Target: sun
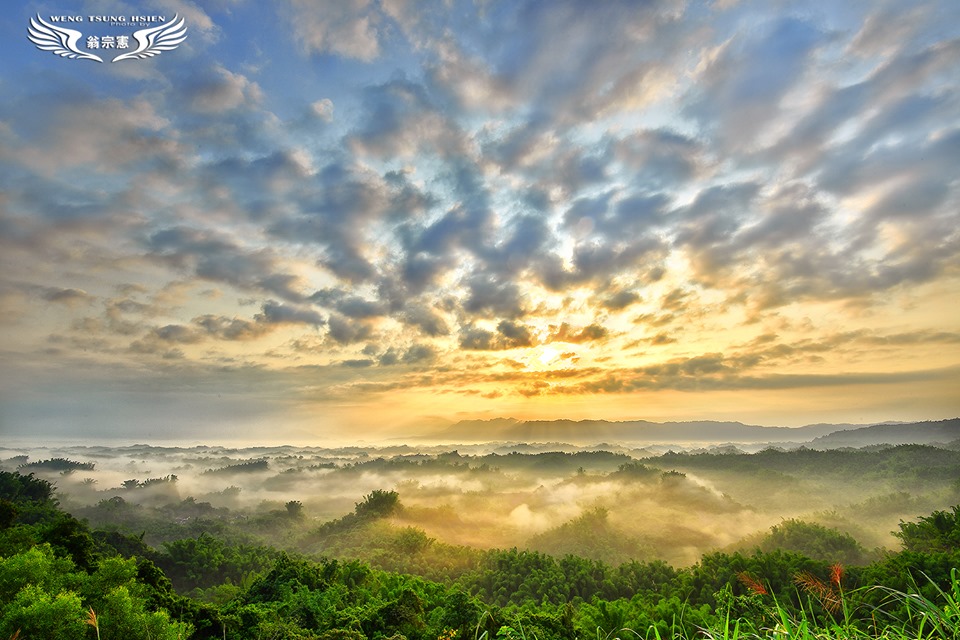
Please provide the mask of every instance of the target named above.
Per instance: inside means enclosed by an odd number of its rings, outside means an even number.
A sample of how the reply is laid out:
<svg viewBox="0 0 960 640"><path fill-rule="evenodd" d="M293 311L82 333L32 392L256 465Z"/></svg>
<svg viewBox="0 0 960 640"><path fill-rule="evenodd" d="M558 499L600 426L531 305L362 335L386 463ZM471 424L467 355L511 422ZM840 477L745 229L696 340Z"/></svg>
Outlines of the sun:
<svg viewBox="0 0 960 640"><path fill-rule="evenodd" d="M537 357L537 359L542 366L548 366L555 362L560 355L560 351L550 346L545 346L541 348L540 353Z"/></svg>

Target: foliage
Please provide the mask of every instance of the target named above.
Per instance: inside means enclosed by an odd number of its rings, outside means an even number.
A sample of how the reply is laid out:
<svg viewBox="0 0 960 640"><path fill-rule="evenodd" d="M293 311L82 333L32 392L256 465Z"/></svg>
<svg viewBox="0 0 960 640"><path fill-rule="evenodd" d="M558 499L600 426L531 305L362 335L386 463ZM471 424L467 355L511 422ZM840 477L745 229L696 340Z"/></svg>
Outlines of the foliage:
<svg viewBox="0 0 960 640"><path fill-rule="evenodd" d="M20 465L19 470L42 470L60 472L70 472L78 470L84 470L91 471L95 469L95 464L89 462L85 463L58 457L34 462L26 463Z"/></svg>
<svg viewBox="0 0 960 640"><path fill-rule="evenodd" d="M918 522L900 522L900 531L895 534L902 542L906 550L931 553L948 551L960 549L960 505L956 505L950 511L938 510L927 516L919 518Z"/></svg>
<svg viewBox="0 0 960 640"><path fill-rule="evenodd" d="M557 545L555 554L519 548L480 551L445 545L418 528L391 524L403 510L397 491L373 490L348 515L310 530L298 500L261 516L277 531L308 532L303 538L333 550L343 540L342 557L306 557L245 540L228 521L229 513L189 498L170 504L168 513L195 514L169 531L191 532L151 547L143 529L93 530L60 508L51 485L30 475L0 473L0 637L84 638L181 638L246 640L255 638L445 640L461 639L684 638L960 638L960 547L955 543L960 506L901 524L902 550L861 566L837 564L838 554L863 553L854 539L836 530L795 520L780 523L754 552L708 552L695 565L679 569L660 561L609 563ZM594 510L559 530L589 552L591 545L613 544L614 531L603 510ZM96 506L96 513L115 515L117 524L145 524L168 507L146 510L116 495ZM592 464L619 465L619 473L650 479L659 487L688 486L688 478L600 456ZM431 563L450 563L431 580L403 571L416 566L425 574ZM586 461L572 456L547 456L536 461L548 467ZM464 461L449 456L442 464L461 465ZM507 454L505 464L520 464Z"/></svg>
<svg viewBox="0 0 960 640"><path fill-rule="evenodd" d="M0 604L3 613L0 625L0 637L10 637L19 629L22 637L51 638L76 638L84 636L89 609L95 610L101 639L172 640L192 632L192 627L186 623L173 622L164 610L147 610L149 586L137 581L138 569L135 561L113 558L101 560L96 569L90 573L80 570L70 559L58 557L49 544L43 544L16 555L0 560Z"/></svg>
<svg viewBox="0 0 960 640"><path fill-rule="evenodd" d="M269 547L242 545L230 545L220 538L205 533L195 538L188 538L164 543L162 552L154 555L154 560L164 571L176 587L182 591L188 591L192 589L204 589L221 584L239 583L249 574L266 570L278 555L277 551Z"/></svg>
<svg viewBox="0 0 960 640"><path fill-rule="evenodd" d="M354 513L348 514L336 520L325 523L312 532L311 537L321 542L327 538L340 535L361 527L376 520L388 517L396 512L400 508L399 495L396 491L375 490L365 496L363 501L355 505Z"/></svg>
<svg viewBox="0 0 960 640"><path fill-rule="evenodd" d="M202 473L205 475L229 475L260 472L265 471L269 469L269 463L265 458L258 460L251 460L225 466L220 468L208 470Z"/></svg>
<svg viewBox="0 0 960 640"><path fill-rule="evenodd" d="M647 558L653 556L653 548L640 539L614 527L609 521L607 508L598 507L587 511L575 519L549 531L533 536L528 543L531 548L556 556L571 554L577 554L587 558L606 561L618 564L632 559Z"/></svg>
<svg viewBox="0 0 960 640"><path fill-rule="evenodd" d="M760 544L760 549L769 552L779 549L799 553L808 557L830 563L840 563L845 565L863 564L868 555L866 551L853 536L818 524L791 519L773 527L770 532Z"/></svg>

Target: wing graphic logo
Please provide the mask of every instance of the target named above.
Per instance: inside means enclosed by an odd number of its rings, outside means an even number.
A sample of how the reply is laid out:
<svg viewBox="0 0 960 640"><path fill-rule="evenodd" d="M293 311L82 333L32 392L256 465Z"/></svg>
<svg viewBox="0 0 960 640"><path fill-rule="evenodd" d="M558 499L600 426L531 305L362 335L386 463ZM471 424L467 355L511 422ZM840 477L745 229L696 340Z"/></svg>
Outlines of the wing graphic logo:
<svg viewBox="0 0 960 640"><path fill-rule="evenodd" d="M38 49L51 52L61 57L72 59L87 59L103 63L103 58L93 53L81 50L80 44L85 35L81 32L44 21L39 14L35 18L31 18L27 37ZM146 59L177 48L187 38L187 29L184 18L175 15L172 20L158 26L138 30L133 33L132 38L136 43L136 48L113 57L111 62L135 59ZM112 48L126 48L126 42L131 38L123 36L90 36L84 41L89 49L93 46L101 51L106 50L108 41ZM122 42L125 46L121 47L117 42Z"/></svg>
<svg viewBox="0 0 960 640"><path fill-rule="evenodd" d="M62 27L45 22L38 14L36 19L31 18L28 30L28 38L41 50L50 51L59 56L72 59L89 59L99 62L103 62L102 58L93 54L81 51L78 47L78 42L84 35L79 31Z"/></svg>
<svg viewBox="0 0 960 640"><path fill-rule="evenodd" d="M139 30L134 33L133 37L138 44L138 48L131 52L122 54L114 58L113 62L128 59L142 59L155 56L164 51L176 49L186 38L186 28L184 19L175 15L174 19L168 24L164 24L156 27Z"/></svg>

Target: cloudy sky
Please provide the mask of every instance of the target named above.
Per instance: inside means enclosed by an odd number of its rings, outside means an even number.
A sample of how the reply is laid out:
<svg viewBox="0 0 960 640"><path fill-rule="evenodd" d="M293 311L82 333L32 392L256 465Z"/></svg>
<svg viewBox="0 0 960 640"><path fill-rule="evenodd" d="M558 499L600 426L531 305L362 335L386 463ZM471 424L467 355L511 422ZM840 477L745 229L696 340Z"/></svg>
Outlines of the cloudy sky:
<svg viewBox="0 0 960 640"><path fill-rule="evenodd" d="M816 2L728 0L683 1L237 0L49 1L5 2L0 33L0 435L37 437L356 438L424 432L446 420L477 418L733 419L756 424L935 419L960 416L960 3L951 0ZM102 15L183 17L188 37L179 47L149 58L112 61L116 51L86 49L87 36L131 35L137 28L89 22ZM79 49L105 60L72 59L39 49L26 38L31 19L81 15Z"/></svg>

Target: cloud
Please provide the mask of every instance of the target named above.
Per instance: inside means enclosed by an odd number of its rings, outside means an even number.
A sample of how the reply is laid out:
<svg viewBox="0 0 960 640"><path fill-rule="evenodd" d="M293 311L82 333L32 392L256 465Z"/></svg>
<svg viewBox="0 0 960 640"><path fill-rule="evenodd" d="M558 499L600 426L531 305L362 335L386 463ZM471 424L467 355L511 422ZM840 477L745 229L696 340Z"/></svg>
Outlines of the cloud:
<svg viewBox="0 0 960 640"><path fill-rule="evenodd" d="M15 104L14 108L29 114L14 140L0 155L0 160L25 167L44 176L52 176L58 171L70 168L97 166L100 171L116 173L134 166L149 168L178 165L183 146L163 134L172 122L153 104L143 96L125 100L117 98L98 99L86 94L75 96L70 100L52 100L45 94L23 96L24 104Z"/></svg>
<svg viewBox="0 0 960 640"><path fill-rule="evenodd" d="M386 314L386 310L381 304L355 296L349 296L338 302L336 306L337 310L347 317L357 319L378 317Z"/></svg>
<svg viewBox="0 0 960 640"><path fill-rule="evenodd" d="M617 140L614 145L615 153L618 160L631 170L638 181L661 188L672 187L683 184L706 173L710 163L700 142L669 129L639 130Z"/></svg>
<svg viewBox="0 0 960 640"><path fill-rule="evenodd" d="M293 197L298 209L290 215L285 215L270 223L267 230L270 235L284 241L324 249L318 263L338 278L354 284L375 279L378 274L378 269L369 253L373 242L368 236L395 214L406 216L415 215L430 206L430 196L421 193L399 174L392 172L381 175L361 165L331 162L315 173L308 186Z"/></svg>
<svg viewBox="0 0 960 640"><path fill-rule="evenodd" d="M895 54L904 47L913 44L914 40L932 20L950 19L948 15L943 15L944 8L940 6L939 11L932 11L930 6L915 6L892 3L879 6L863 20L862 26L846 47L847 52L862 58L885 58Z"/></svg>
<svg viewBox="0 0 960 640"><path fill-rule="evenodd" d="M435 349L429 345L423 344L414 344L403 353L402 360L405 364L417 364L429 362L433 360L437 357L437 353Z"/></svg>
<svg viewBox="0 0 960 640"><path fill-rule="evenodd" d="M502 337L502 343L509 346L506 348L527 347L536 344L530 327L508 320L504 320L498 323L497 330Z"/></svg>
<svg viewBox="0 0 960 640"><path fill-rule="evenodd" d="M428 336L435 337L445 336L450 334L450 329L446 321L441 315L430 309L424 306L413 304L407 306L401 318L407 323L417 328L424 334Z"/></svg>
<svg viewBox="0 0 960 640"><path fill-rule="evenodd" d="M202 335L198 332L189 327L181 325L167 325L153 330L153 335L161 341L185 344L189 344L198 342L202 339Z"/></svg>
<svg viewBox="0 0 960 640"><path fill-rule="evenodd" d="M498 323L495 333L472 325L468 325L462 328L460 334L459 346L463 349L470 351L480 351L503 350L534 346L537 342L532 329L528 326L509 320L503 320Z"/></svg>
<svg viewBox="0 0 960 640"><path fill-rule="evenodd" d="M374 360L370 359L348 359L350 360L345 360L340 363L344 367L357 369L358 368L365 368L373 366L375 364Z"/></svg>
<svg viewBox="0 0 960 640"><path fill-rule="evenodd" d="M290 21L294 35L301 48L308 53L331 53L368 62L377 58L381 53L380 36L382 18L369 0L345 0L341 2L324 2L320 5L310 0L287 0Z"/></svg>
<svg viewBox="0 0 960 640"><path fill-rule="evenodd" d="M749 149L766 126L778 115L781 100L799 83L810 66L813 52L828 41L828 36L810 22L794 17L783 17L753 29L743 29L721 45L704 60L697 72L696 84L683 108L686 115L694 119L711 134L711 138L723 151Z"/></svg>
<svg viewBox="0 0 960 640"><path fill-rule="evenodd" d="M333 121L334 113L334 104L329 98L326 98L315 101L309 105L311 114L323 121L328 123Z"/></svg>
<svg viewBox="0 0 960 640"><path fill-rule="evenodd" d="M351 320L339 314L332 314L328 321L330 338L337 343L346 345L369 340L373 335L373 328L368 324L361 322Z"/></svg>
<svg viewBox="0 0 960 640"><path fill-rule="evenodd" d="M576 2L558 2L548 6L535 3L519 4L514 18L498 24L499 32L492 34L502 44L491 56L499 76L516 96L548 113L561 122L575 121L622 108L637 108L661 97L670 91L670 78L659 73L685 40L682 33L672 28L679 13L678 6L672 3L653 3L640 7L630 2L611 2L588 7Z"/></svg>
<svg viewBox="0 0 960 640"><path fill-rule="evenodd" d="M263 304L262 313L255 316L255 321L271 324L305 324L317 327L327 324L325 319L318 313L312 309L290 305L284 305L271 300Z"/></svg>
<svg viewBox="0 0 960 640"><path fill-rule="evenodd" d="M650 275L664 257L666 248L662 239L655 234L651 233L631 238L626 242L614 237L599 236L579 243L574 248L571 262L569 266L555 254L544 256L535 267L535 272L542 284L549 290L560 291L572 286L591 284L601 293L612 287L617 276L645 271Z"/></svg>
<svg viewBox="0 0 960 640"><path fill-rule="evenodd" d="M641 296L634 291L626 290L621 290L615 292L599 301L599 305L611 311L621 311L632 305L642 301Z"/></svg>
<svg viewBox="0 0 960 640"><path fill-rule="evenodd" d="M489 62L482 57L471 55L462 48L459 43L448 37L438 37L432 42L424 42L424 46L431 46L436 50L437 62L427 67L426 71L429 84L454 99L459 107L467 111L490 112L502 112L517 103L512 92L505 79L497 75ZM423 14L422 12L406 11L404 17Z"/></svg>
<svg viewBox="0 0 960 640"><path fill-rule="evenodd" d="M593 324L578 328L573 327L567 323L563 323L558 326L552 326L546 342L563 342L577 344L588 342L599 341L606 339L609 335L608 329L598 324Z"/></svg>
<svg viewBox="0 0 960 640"><path fill-rule="evenodd" d="M517 283L510 281L503 281L491 275L477 274L467 279L465 283L468 293L463 302L463 308L467 313L487 317L497 317L518 318L525 315L522 293Z"/></svg>
<svg viewBox="0 0 960 640"><path fill-rule="evenodd" d="M348 142L356 153L361 156L410 158L418 152L435 153L445 158L465 157L469 145L463 133L433 102L422 84L400 77L383 84L366 88L363 103L363 118L360 124L349 137Z"/></svg>
<svg viewBox="0 0 960 640"><path fill-rule="evenodd" d="M236 318L228 318L223 316L205 315L194 318L193 322L211 335L224 340L251 340L259 338L269 332L271 328L253 321Z"/></svg>
<svg viewBox="0 0 960 640"><path fill-rule="evenodd" d="M301 282L296 275L274 271L280 266L277 257L269 250L257 248L247 249L220 231L179 226L155 231L145 240L150 257L157 261L189 272L201 279L230 284L243 291L264 291L295 302L303 300L303 294L294 287Z"/></svg>
<svg viewBox="0 0 960 640"><path fill-rule="evenodd" d="M36 291L43 300L65 305L69 307L74 307L92 304L97 299L82 289L54 287L37 287ZM35 287L29 287L31 290Z"/></svg>
<svg viewBox="0 0 960 640"><path fill-rule="evenodd" d="M706 354L692 358L676 360L633 370L608 371L590 380L569 385L550 385L549 392L553 394L566 395L617 394L641 391L672 390L691 392L730 390L796 390L826 387L843 388L858 385L895 385L926 381L939 382L954 379L958 373L957 368L929 369L898 372L844 372L811 374L789 373L772 373L761 375L751 375L739 370L735 361L728 360L720 354Z"/></svg>
<svg viewBox="0 0 960 640"><path fill-rule="evenodd" d="M221 0L187 16L198 36L190 46L143 64L136 75L47 57L13 58L0 113L0 313L21 358L37 357L33 371L90 363L90 371L206 371L215 380L238 368L274 370L326 399L363 391L400 405L400 389L427 390L450 411L543 410L552 394L736 390L888 384L870 373L887 365L896 374L929 356L931 369L952 366L953 327L943 323L943 295L956 289L958 184L957 71L960 43L947 28L958 9L934 2L861 6L842 12L723 3L697 8L682 2L488 2L451 7L441 0L323 3L289 0L278 8ZM250 32L239 50L222 38ZM191 9L187 1L165 0L167 8ZM824 319L849 328L836 334Z"/></svg>

